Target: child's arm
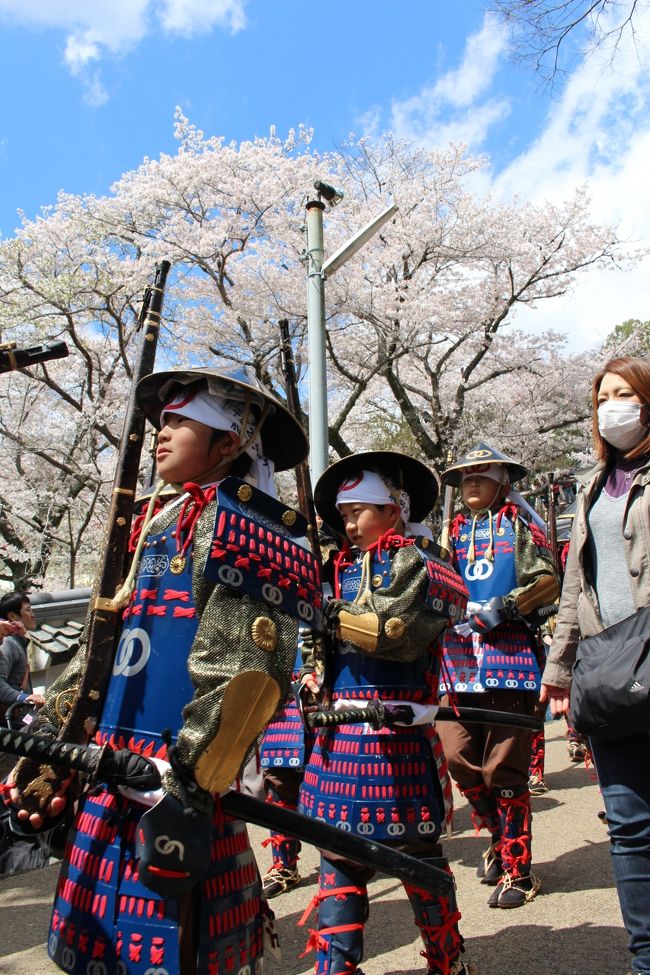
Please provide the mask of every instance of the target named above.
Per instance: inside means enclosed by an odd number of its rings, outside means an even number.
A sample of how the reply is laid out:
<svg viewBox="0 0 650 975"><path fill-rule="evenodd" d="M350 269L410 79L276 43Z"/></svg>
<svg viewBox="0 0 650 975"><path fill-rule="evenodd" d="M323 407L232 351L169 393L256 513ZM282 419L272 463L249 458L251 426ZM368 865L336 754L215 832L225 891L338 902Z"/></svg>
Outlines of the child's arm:
<svg viewBox="0 0 650 975"><path fill-rule="evenodd" d="M199 623L188 661L188 669L195 693L183 710L183 721L174 753L174 770L165 776L165 788L184 801L193 799L183 795L183 778L196 783L206 792L218 792L229 787L252 747L277 708L288 694L298 638L298 622L284 612L248 594L207 580L203 573L212 539L215 507L211 505L202 516L195 531L193 588Z"/></svg>
<svg viewBox="0 0 650 975"><path fill-rule="evenodd" d="M494 596L478 610L469 614L468 627L479 633L488 632L502 623L527 617L540 607L550 605L558 598L560 590L559 581L546 538L536 526L530 525L518 516L514 524L515 538L515 563L518 585L509 592Z"/></svg>
<svg viewBox="0 0 650 975"><path fill-rule="evenodd" d="M560 590L559 580L547 539L537 527L529 524L519 517L515 524L515 560L518 586L505 596L504 601L506 609L511 611L514 616L527 617L537 608L551 604L558 598Z"/></svg>
<svg viewBox="0 0 650 975"><path fill-rule="evenodd" d="M428 581L426 566L414 545L409 545L396 551L391 561L391 581L389 587L371 592L358 604L339 599L330 600L327 606L327 615L330 621L336 620L337 636L344 641L352 643L363 653L389 660L407 662L417 659L440 634L447 624L446 618L428 609L425 604Z"/></svg>

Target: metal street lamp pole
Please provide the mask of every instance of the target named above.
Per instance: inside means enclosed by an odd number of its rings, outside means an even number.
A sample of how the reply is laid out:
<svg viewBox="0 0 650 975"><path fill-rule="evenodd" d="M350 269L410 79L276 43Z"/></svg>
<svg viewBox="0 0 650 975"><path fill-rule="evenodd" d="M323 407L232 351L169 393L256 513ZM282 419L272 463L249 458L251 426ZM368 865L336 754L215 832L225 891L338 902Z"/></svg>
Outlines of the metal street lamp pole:
<svg viewBox="0 0 650 975"><path fill-rule="evenodd" d="M307 329L309 368L309 426L311 479L314 485L328 465L328 436L324 283L325 277L332 275L369 240L397 211L398 207L393 204L372 220L324 262L323 226L324 198L333 207L343 199L343 192L317 179L314 184L319 198L306 202L306 252L308 273L307 296Z"/></svg>
<svg viewBox="0 0 650 975"><path fill-rule="evenodd" d="M308 201L306 208L307 262L307 330L309 365L309 419L310 469L313 484L328 466L328 441L325 328L323 261L324 257L323 234L323 212L326 206L320 199Z"/></svg>

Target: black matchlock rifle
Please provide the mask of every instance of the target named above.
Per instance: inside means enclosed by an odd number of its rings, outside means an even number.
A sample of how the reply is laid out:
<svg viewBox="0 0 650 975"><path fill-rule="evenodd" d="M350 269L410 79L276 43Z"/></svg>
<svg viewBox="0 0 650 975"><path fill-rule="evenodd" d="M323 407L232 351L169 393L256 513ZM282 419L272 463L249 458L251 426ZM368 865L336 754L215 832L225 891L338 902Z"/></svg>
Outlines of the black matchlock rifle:
<svg viewBox="0 0 650 975"><path fill-rule="evenodd" d="M320 563L320 550L317 521L308 463L307 460L303 460L295 468L299 510L307 522L307 528L308 538L314 555ZM285 385L288 408L298 423L302 424L302 411L298 389L296 372L288 320L283 319L278 322L280 330L281 340L280 350L282 369L285 379Z"/></svg>
<svg viewBox="0 0 650 975"><path fill-rule="evenodd" d="M170 262L163 260L156 266L154 282L146 288L137 327L141 335L138 357L133 370L131 387L105 531L102 562L93 590L87 628L87 650L84 668L76 694L59 732L59 740L67 743L84 745L92 738L99 722L112 669L119 624L120 607L116 605L113 598L123 580L143 442L146 416L135 395L138 382L153 371L167 276L170 269ZM37 798L31 790L24 794L24 805L32 812L41 812L43 806L62 784L60 771L49 769L47 777L52 792ZM20 769L20 784L28 784L34 772L28 768Z"/></svg>

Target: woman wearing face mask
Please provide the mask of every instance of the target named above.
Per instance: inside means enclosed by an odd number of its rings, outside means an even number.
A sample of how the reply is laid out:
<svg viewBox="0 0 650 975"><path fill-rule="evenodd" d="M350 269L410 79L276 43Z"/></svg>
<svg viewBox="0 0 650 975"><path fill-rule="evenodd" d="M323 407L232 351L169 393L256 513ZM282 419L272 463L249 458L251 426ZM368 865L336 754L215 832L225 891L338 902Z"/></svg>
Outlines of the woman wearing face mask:
<svg viewBox="0 0 650 975"><path fill-rule="evenodd" d="M650 605L650 362L643 358L623 357L610 360L593 380L593 438L599 465L586 477L575 517L556 629L543 677L541 700L548 700L553 715L568 713L571 676L578 640L595 634ZM605 803L615 877L623 918L628 931L633 973L650 973L650 735L645 733L613 742L590 741Z"/></svg>

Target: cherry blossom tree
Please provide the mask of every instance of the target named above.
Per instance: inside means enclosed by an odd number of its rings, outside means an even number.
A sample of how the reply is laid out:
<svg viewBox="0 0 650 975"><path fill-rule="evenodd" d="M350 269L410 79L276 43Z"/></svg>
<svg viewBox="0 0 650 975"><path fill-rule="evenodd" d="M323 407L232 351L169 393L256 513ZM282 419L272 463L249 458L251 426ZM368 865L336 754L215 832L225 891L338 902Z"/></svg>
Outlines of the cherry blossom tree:
<svg viewBox="0 0 650 975"><path fill-rule="evenodd" d="M510 206L471 194L472 177L485 163L458 146L427 151L388 135L376 141L353 137L336 152L317 154L306 129L235 145L205 135L177 114L178 153L147 161L117 181L106 198L62 196L35 221L24 220L15 237L0 243L0 327L3 338L27 345L44 337L66 339L72 352L70 358L3 377L0 389L0 446L6 474L0 493L0 578L29 584L45 576L64 585L83 576L97 556L97 530L103 521L137 340L136 322L141 294L157 259L173 261L157 367L200 363L247 364L274 394L284 397L278 353L280 317L290 321L301 380L307 371L304 206L316 177L344 188L344 203L325 214L325 245L331 254L393 198L400 209L394 219L326 283L330 442L334 456L362 447L403 446L440 468L448 453L480 438L493 439L533 464L547 456L585 414L590 363L563 355L563 338L550 332L534 338L515 330L516 309L566 292L583 269L621 264L629 259L612 229L593 225L583 192L562 205L537 208L515 199Z"/></svg>

